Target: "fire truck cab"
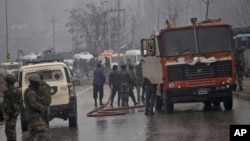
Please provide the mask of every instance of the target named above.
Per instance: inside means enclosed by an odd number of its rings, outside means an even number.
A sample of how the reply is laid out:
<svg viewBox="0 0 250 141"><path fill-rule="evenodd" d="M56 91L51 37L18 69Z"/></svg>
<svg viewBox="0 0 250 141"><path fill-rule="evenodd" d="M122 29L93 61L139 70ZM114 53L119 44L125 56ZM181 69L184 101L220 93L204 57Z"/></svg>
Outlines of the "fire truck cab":
<svg viewBox="0 0 250 141"><path fill-rule="evenodd" d="M142 64L143 77L151 82L151 84L163 84L163 94L161 95L164 108L168 113L173 113L175 103L182 103L203 102L206 108L213 106L219 106L222 101L225 109L226 110L231 110L233 106L233 100L232 93L236 90L235 73L234 50L232 29L230 25L217 19L213 19L198 23L196 21L196 17L191 19L192 24L187 26L175 27L172 26L161 30L147 39L141 39L141 51L144 61Z"/></svg>

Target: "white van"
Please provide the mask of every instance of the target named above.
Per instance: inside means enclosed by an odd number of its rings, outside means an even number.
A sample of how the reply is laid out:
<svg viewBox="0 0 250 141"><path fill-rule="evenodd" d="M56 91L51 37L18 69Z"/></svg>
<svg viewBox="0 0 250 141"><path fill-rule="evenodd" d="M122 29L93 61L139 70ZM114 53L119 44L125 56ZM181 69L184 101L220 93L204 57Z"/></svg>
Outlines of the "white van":
<svg viewBox="0 0 250 141"><path fill-rule="evenodd" d="M126 60L124 60L126 64L128 61L132 61L130 62L134 65L138 65L139 64L141 59L142 59L141 52L140 50L128 50L125 52L125 56L124 59Z"/></svg>
<svg viewBox="0 0 250 141"><path fill-rule="evenodd" d="M93 57L94 59L94 56L88 52L82 52L78 54L74 54L74 55L73 59L76 60L77 60L84 59L82 60L86 59L88 61L92 59Z"/></svg>
<svg viewBox="0 0 250 141"><path fill-rule="evenodd" d="M17 62L3 62L5 63L1 63L0 68L3 68L1 69L5 70L6 73L9 74L16 76L19 70L19 63Z"/></svg>
<svg viewBox="0 0 250 141"><path fill-rule="evenodd" d="M29 81L28 80L29 76L33 73L39 73L42 77L45 82L50 85L51 98L51 102L49 116L49 121L53 119L54 118L60 118L64 120L68 119L70 128L71 127L76 127L77 125L77 99L74 86L78 85L81 83L78 81L73 81L71 72L65 63L56 61L48 61L44 62L39 62L26 65L21 68L18 77L19 88L22 94L22 98L24 98L24 92L29 85ZM23 102L23 105L21 109L21 126L23 131L27 131L27 121L25 117L25 113L24 111L25 105Z"/></svg>

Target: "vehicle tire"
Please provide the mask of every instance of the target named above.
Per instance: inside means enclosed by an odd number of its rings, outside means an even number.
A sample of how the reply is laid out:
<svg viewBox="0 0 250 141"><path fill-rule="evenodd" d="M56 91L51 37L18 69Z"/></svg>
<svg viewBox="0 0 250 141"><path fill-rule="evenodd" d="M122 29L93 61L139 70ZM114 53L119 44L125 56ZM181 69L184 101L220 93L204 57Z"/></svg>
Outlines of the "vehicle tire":
<svg viewBox="0 0 250 141"><path fill-rule="evenodd" d="M223 103L225 110L232 110L233 104L233 98L232 97L228 97L224 99Z"/></svg>
<svg viewBox="0 0 250 141"><path fill-rule="evenodd" d="M69 127L77 127L77 116L70 116L68 119L69 123Z"/></svg>
<svg viewBox="0 0 250 141"><path fill-rule="evenodd" d="M220 106L220 101L214 101L213 104L213 106L217 106L216 107Z"/></svg>
<svg viewBox="0 0 250 141"><path fill-rule="evenodd" d="M211 108L211 104L213 104L209 101L202 102L204 103L204 110L209 110Z"/></svg>
<svg viewBox="0 0 250 141"><path fill-rule="evenodd" d="M23 132L27 131L28 129L28 122L26 121L22 121L21 119L21 128Z"/></svg>
<svg viewBox="0 0 250 141"><path fill-rule="evenodd" d="M165 108L167 113L170 114L174 112L174 106L173 101L172 103L170 98L168 98L164 101L166 101L165 104L166 102L165 106L166 104Z"/></svg>

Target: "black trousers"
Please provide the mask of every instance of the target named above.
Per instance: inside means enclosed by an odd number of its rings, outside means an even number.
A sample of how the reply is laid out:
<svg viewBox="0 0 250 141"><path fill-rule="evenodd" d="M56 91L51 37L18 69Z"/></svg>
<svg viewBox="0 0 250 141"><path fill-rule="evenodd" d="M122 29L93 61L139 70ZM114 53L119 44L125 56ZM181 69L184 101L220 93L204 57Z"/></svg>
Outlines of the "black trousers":
<svg viewBox="0 0 250 141"><path fill-rule="evenodd" d="M147 85L145 86L146 90L146 100L145 104L146 102L145 112L149 113L153 113L154 103L155 105L156 91L156 86L158 85Z"/></svg>
<svg viewBox="0 0 250 141"><path fill-rule="evenodd" d="M0 122L3 122L4 120L4 114L3 109L1 103L0 106Z"/></svg>
<svg viewBox="0 0 250 141"><path fill-rule="evenodd" d="M112 89L112 95L111 100L111 104L113 104L114 97L116 96L116 93L118 93L118 105L120 105L120 98L121 100L120 95L120 90L119 92L120 87L118 86L114 86Z"/></svg>
<svg viewBox="0 0 250 141"><path fill-rule="evenodd" d="M98 92L99 94L99 100L102 101L103 97L103 85L93 85L93 98L96 100L98 97Z"/></svg>
<svg viewBox="0 0 250 141"><path fill-rule="evenodd" d="M129 91L129 96L133 99L131 100L135 103L133 104L136 104L136 99L134 94L133 89L130 88Z"/></svg>

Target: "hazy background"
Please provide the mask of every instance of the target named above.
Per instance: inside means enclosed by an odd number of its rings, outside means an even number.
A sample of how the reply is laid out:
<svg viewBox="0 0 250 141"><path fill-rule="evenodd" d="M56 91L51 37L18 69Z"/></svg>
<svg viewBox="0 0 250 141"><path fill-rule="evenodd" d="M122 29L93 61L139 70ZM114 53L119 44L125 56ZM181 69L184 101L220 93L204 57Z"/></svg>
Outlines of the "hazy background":
<svg viewBox="0 0 250 141"><path fill-rule="evenodd" d="M9 38L9 51L13 60L16 58L18 49L22 49L25 53L32 52L39 52L47 48L52 46L52 25L51 20L54 16L56 20L55 26L56 42L56 52L65 51L70 51L72 48L72 40L71 42L72 35L68 32L68 28L65 26L69 21L69 13L65 12L65 10L70 10L74 8L85 8L87 4L91 2L100 6L105 6L100 4L103 0L8 0L8 16ZM150 33L164 27L164 23L169 14L170 10L175 8L180 9L179 14L176 20L176 25L183 25L189 23L191 17L197 17L199 21L204 20L206 13L206 6L202 1L204 0L120 0L120 8L125 9L124 17L126 18L123 32L127 32L128 38L132 36L135 44L139 44L139 39L149 36ZM217 17L233 25L233 27L243 26L237 23L237 12L241 7L238 3L239 0L213 0L209 9L209 17ZM5 0L0 0L0 62L5 61L6 49L6 39L5 16ZM117 8L118 0L106 0L106 9L113 9ZM132 23L134 23L134 32L130 31ZM121 43L126 45L126 42Z"/></svg>

